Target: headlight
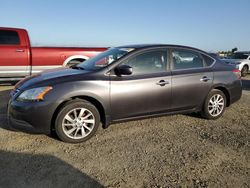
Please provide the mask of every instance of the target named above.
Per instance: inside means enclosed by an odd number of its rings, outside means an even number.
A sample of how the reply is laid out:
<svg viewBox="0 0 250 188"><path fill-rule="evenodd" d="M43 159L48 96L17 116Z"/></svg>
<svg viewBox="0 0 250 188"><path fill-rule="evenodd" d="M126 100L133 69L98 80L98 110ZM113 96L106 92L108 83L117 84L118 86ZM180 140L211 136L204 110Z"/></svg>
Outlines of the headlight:
<svg viewBox="0 0 250 188"><path fill-rule="evenodd" d="M30 89L25 91L18 96L17 100L43 100L45 95L53 88L49 86L46 87L42 87Z"/></svg>

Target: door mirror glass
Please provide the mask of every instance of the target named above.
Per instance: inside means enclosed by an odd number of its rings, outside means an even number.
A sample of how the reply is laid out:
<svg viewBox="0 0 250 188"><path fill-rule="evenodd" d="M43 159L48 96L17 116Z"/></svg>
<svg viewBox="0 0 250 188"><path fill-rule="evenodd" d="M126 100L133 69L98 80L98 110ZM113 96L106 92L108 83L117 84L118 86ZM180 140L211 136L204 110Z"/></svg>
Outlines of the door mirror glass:
<svg viewBox="0 0 250 188"><path fill-rule="evenodd" d="M131 67L127 65L121 65L114 69L116 75L131 75L133 71L132 72L132 67Z"/></svg>

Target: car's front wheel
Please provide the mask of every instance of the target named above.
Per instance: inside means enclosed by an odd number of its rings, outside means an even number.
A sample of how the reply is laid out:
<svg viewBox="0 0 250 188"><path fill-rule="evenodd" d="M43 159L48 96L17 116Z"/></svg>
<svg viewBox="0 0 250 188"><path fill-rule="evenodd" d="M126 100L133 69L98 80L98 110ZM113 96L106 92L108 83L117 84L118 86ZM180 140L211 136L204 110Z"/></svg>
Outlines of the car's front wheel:
<svg viewBox="0 0 250 188"><path fill-rule="evenodd" d="M100 123L100 116L98 111L95 106L88 102L88 101L76 99L68 102L64 104L57 116L55 124L55 129L58 136L62 141L72 143L77 143L85 141L89 139L94 135L97 130Z"/></svg>
<svg viewBox="0 0 250 188"><path fill-rule="evenodd" d="M222 91L217 89L213 89L208 95L205 101L202 112L201 113L202 116L207 119L217 119L220 117L221 117L224 112L226 105L226 98L223 92Z"/></svg>

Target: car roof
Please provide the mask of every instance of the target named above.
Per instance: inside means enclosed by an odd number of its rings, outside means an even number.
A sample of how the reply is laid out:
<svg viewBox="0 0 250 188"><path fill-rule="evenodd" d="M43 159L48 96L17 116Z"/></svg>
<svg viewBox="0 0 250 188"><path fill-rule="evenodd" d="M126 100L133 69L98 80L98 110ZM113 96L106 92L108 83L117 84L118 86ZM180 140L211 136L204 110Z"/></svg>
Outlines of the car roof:
<svg viewBox="0 0 250 188"><path fill-rule="evenodd" d="M119 46L116 48L129 48L142 49L153 48L162 47L177 48L187 48L193 50L199 51L207 54L208 53L204 51L199 49L187 46L182 45L166 44L135 44L133 45L129 45Z"/></svg>

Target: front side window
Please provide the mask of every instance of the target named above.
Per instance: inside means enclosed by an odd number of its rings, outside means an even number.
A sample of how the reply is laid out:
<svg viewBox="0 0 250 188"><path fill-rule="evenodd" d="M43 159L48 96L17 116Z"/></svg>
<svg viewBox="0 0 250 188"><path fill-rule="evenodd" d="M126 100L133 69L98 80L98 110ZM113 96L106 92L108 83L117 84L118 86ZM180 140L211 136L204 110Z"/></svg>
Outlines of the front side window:
<svg viewBox="0 0 250 188"><path fill-rule="evenodd" d="M127 65L131 67L132 67L133 73L132 71L132 75L137 75L150 74L162 72L165 72L167 68L166 66L167 64L167 50L163 49L161 50L154 50L146 52L143 53L130 58L125 61L122 65Z"/></svg>
<svg viewBox="0 0 250 188"><path fill-rule="evenodd" d="M16 31L4 30L0 30L0 45L16 45L20 44L20 40L17 32Z"/></svg>
<svg viewBox="0 0 250 188"><path fill-rule="evenodd" d="M201 55L199 53L188 50L184 50L174 49L172 52L173 69L175 70L184 69L203 68L202 67L206 66Z"/></svg>

